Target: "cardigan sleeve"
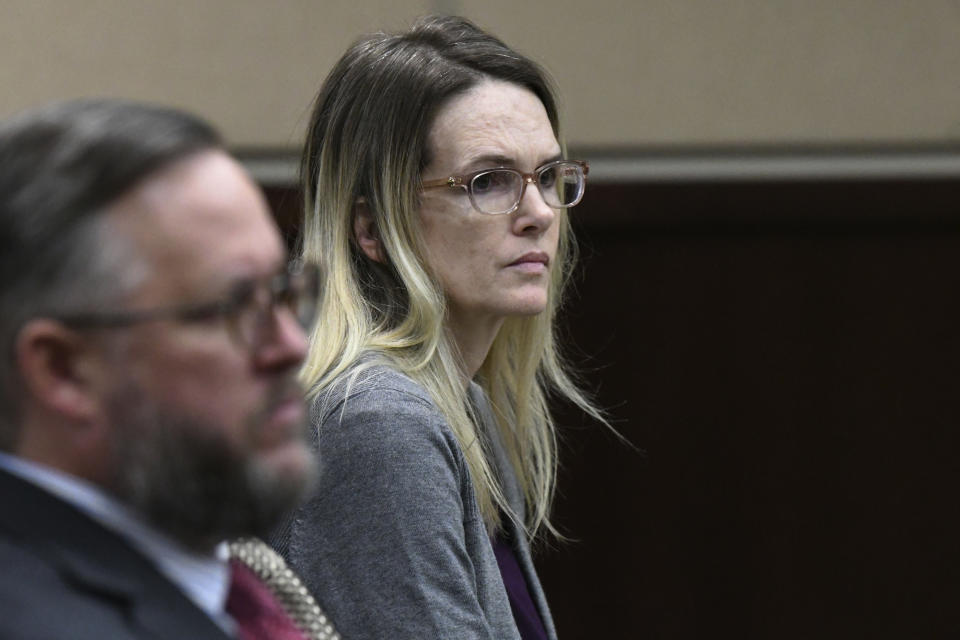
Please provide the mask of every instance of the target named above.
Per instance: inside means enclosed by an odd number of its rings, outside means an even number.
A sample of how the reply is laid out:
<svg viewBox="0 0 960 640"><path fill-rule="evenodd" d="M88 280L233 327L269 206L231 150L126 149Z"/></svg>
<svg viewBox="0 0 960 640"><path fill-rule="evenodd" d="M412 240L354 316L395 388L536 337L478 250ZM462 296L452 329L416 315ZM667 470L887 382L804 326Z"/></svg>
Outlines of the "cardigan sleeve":
<svg viewBox="0 0 960 640"><path fill-rule="evenodd" d="M407 390L382 386L355 393L326 413L317 433L322 476L314 494L294 516L285 545L288 558L324 607L345 638L417 638L500 639L518 637L495 558L477 506L467 465L457 440L430 400Z"/></svg>

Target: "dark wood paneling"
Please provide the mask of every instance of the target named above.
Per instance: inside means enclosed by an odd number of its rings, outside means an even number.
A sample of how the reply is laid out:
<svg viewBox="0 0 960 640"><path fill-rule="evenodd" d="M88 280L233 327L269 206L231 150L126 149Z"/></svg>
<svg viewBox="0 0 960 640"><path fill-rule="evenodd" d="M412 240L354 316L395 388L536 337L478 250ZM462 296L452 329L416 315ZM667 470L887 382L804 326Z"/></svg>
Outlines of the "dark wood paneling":
<svg viewBox="0 0 960 640"><path fill-rule="evenodd" d="M956 519L960 365L960 205L960 184L935 180L893 183L625 185L594 189L577 214L585 251L582 277L568 315L571 333L619 430L645 452L636 455L596 428L568 430L557 518L578 542L552 551L540 563L560 629L566 638L594 638L601 629L614 638L680 638L943 637L959 631L960 560ZM582 423L577 415L563 416L574 426Z"/></svg>

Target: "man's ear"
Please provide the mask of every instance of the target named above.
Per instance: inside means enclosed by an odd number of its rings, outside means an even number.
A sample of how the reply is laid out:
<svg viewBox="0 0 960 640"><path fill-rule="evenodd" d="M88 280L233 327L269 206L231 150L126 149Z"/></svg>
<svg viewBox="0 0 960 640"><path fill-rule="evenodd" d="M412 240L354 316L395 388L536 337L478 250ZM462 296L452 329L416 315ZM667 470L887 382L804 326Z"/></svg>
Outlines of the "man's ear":
<svg viewBox="0 0 960 640"><path fill-rule="evenodd" d="M51 319L32 319L25 324L18 333L14 346L14 357L24 387L23 391L30 397L30 401L42 406L45 410L61 415L68 419L84 421L91 419L99 409L96 394L96 380L90 342L82 335Z"/></svg>
<svg viewBox="0 0 960 640"><path fill-rule="evenodd" d="M361 197L357 199L354 208L353 230L355 242L369 259L379 263L385 263L385 255L374 218L365 199Z"/></svg>

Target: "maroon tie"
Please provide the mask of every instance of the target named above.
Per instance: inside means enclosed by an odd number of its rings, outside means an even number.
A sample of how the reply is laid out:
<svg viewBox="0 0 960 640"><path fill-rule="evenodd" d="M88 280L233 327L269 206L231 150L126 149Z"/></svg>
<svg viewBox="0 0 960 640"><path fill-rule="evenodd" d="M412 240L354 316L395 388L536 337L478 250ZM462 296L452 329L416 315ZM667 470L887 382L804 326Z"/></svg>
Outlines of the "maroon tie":
<svg viewBox="0 0 960 640"><path fill-rule="evenodd" d="M304 633L297 627L270 590L253 571L237 559L230 559L231 583L225 610L237 623L238 639L243 640L306 640Z"/></svg>

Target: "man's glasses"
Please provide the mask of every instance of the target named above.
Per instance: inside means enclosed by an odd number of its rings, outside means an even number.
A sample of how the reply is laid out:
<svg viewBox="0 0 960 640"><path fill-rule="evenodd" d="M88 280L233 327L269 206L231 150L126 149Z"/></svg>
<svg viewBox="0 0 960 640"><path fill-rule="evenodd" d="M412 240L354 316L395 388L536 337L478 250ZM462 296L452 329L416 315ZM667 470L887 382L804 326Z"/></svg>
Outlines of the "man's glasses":
<svg viewBox="0 0 960 640"><path fill-rule="evenodd" d="M93 312L56 315L56 319L71 327L101 329L122 328L141 323L160 320L173 320L183 322L200 322L223 318L235 339L248 348L262 343L266 332L270 327L276 309L283 308L290 312L305 330L313 323L319 292L319 271L315 264L292 266L285 272L261 281L248 280L237 284L224 299L202 303L193 303L150 309L109 312Z"/></svg>
<svg viewBox="0 0 960 640"><path fill-rule="evenodd" d="M492 215L509 214L517 209L528 184L535 184L547 205L554 208L569 208L579 203L583 196L589 167L586 161L558 160L543 165L528 174L509 168L486 169L460 176L451 176L445 179L427 181L422 184L423 190L446 187L466 189L474 209L482 213Z"/></svg>

